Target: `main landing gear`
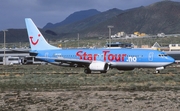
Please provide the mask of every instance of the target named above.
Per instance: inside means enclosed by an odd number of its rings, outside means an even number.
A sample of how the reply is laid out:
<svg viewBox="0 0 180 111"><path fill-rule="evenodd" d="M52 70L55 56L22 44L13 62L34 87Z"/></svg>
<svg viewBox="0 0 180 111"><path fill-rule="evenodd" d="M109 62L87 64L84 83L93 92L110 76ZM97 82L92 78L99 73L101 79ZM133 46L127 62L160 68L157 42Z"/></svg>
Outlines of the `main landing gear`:
<svg viewBox="0 0 180 111"><path fill-rule="evenodd" d="M156 70L155 72L156 74L160 73L160 70Z"/></svg>
<svg viewBox="0 0 180 111"><path fill-rule="evenodd" d="M92 72L89 68L85 68L87 69L84 69L84 73L89 74ZM107 71L100 71L100 73L107 73Z"/></svg>
<svg viewBox="0 0 180 111"><path fill-rule="evenodd" d="M84 69L84 73L89 74L91 73L91 70L89 68L85 68L87 69Z"/></svg>
<svg viewBox="0 0 180 111"><path fill-rule="evenodd" d="M107 73L107 71L99 71L102 73Z"/></svg>

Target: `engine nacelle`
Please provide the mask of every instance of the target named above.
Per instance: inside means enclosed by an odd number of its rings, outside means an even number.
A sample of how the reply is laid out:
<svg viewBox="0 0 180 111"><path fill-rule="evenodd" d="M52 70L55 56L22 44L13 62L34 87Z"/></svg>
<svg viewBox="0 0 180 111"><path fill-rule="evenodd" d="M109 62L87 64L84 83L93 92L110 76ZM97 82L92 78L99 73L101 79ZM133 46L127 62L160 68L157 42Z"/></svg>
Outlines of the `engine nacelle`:
<svg viewBox="0 0 180 111"><path fill-rule="evenodd" d="M98 62L94 61L89 65L89 69L95 71L106 71L110 68L109 67L108 63L104 62Z"/></svg>

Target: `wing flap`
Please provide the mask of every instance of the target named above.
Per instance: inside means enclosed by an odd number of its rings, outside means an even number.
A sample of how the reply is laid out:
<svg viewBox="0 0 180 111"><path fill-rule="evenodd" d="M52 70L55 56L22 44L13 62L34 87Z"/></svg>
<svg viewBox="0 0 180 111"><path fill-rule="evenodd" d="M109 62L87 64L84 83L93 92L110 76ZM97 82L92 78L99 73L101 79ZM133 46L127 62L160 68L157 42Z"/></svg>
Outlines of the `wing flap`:
<svg viewBox="0 0 180 111"><path fill-rule="evenodd" d="M50 60L54 60L55 62L68 63L83 63L81 64L85 63L83 64L89 64L93 62L89 60L81 60L77 59L63 58L59 58L45 57L40 57L36 56L37 59L41 59L48 60L49 59Z"/></svg>

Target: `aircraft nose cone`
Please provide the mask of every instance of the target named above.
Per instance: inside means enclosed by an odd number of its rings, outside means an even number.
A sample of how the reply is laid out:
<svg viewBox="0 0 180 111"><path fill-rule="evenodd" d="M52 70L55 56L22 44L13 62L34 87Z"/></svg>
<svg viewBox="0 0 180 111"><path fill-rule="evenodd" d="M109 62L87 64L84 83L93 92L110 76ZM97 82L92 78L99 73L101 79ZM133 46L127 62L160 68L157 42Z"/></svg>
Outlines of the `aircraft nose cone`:
<svg viewBox="0 0 180 111"><path fill-rule="evenodd" d="M168 56L169 60L168 58L169 62L174 63L175 61L175 59L169 56L169 58Z"/></svg>

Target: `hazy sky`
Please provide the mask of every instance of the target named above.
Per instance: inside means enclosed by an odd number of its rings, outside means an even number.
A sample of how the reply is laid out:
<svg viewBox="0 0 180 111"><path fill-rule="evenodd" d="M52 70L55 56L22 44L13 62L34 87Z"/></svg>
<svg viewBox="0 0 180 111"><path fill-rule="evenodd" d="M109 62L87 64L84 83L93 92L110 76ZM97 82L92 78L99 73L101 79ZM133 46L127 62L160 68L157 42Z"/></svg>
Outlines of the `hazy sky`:
<svg viewBox="0 0 180 111"><path fill-rule="evenodd" d="M48 22L55 23L60 22L65 19L65 18L71 14L76 11L91 9L96 9L101 12L106 11L113 8L123 9L123 10L141 6L146 6L151 4L163 0L0 0L0 16L1 14L0 21L0 31L3 30L11 28L16 28L14 29L21 28L25 28L24 18L32 18L36 25L41 28L47 24ZM180 3L180 0L172 0L175 1L179 1Z"/></svg>

